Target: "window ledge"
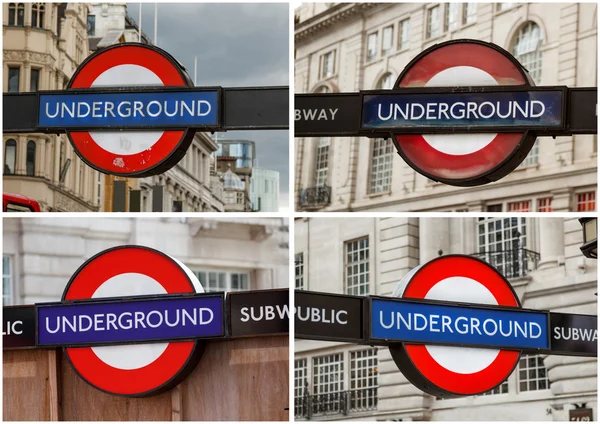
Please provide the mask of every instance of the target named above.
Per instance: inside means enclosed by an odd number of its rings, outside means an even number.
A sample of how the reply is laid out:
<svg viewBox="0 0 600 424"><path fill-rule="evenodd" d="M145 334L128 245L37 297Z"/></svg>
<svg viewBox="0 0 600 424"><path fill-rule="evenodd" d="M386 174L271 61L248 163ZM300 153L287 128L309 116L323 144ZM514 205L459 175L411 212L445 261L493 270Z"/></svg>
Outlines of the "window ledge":
<svg viewBox="0 0 600 424"><path fill-rule="evenodd" d="M494 12L494 16L498 16L514 10L521 5L519 4L515 4L509 8L502 10L495 10Z"/></svg>
<svg viewBox="0 0 600 424"><path fill-rule="evenodd" d="M370 198L374 198L381 197L386 195L390 195L392 194L391 189L390 190L383 192L371 193L367 193L367 196Z"/></svg>
<svg viewBox="0 0 600 424"><path fill-rule="evenodd" d="M369 66L375 64L376 64L383 61L385 56L383 57L379 57L368 60L368 58L365 63L365 66Z"/></svg>
<svg viewBox="0 0 600 424"><path fill-rule="evenodd" d="M539 161L538 163L522 166L519 165L518 167L514 169L511 173L514 172L529 170L533 169L535 170L539 170L540 168L541 167Z"/></svg>

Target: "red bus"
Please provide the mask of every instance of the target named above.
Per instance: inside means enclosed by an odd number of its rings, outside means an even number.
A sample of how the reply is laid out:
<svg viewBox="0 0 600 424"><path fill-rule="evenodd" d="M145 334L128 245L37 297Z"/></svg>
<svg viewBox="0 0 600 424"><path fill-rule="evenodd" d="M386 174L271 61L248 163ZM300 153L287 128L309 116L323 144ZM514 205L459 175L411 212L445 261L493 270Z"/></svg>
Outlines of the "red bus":
<svg viewBox="0 0 600 424"><path fill-rule="evenodd" d="M40 212L40 208L39 204L36 200L17 194L3 193L3 212Z"/></svg>

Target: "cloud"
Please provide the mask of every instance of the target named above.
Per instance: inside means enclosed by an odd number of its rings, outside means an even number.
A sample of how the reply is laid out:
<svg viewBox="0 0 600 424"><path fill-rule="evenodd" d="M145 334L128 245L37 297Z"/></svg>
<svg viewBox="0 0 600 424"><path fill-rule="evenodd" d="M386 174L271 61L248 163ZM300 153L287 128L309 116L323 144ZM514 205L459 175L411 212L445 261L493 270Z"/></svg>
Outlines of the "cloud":
<svg viewBox="0 0 600 424"><path fill-rule="evenodd" d="M262 86L289 85L289 5L285 3L224 3L158 3L158 46L171 54L185 66L190 76L194 78L194 57L197 57L197 86ZM219 139L245 139L255 141L259 167L280 172L280 203L288 204L289 172L289 131L237 131L219 134ZM142 7L142 29L148 37L154 38L154 4L145 3ZM128 3L128 13L137 22L140 3Z"/></svg>

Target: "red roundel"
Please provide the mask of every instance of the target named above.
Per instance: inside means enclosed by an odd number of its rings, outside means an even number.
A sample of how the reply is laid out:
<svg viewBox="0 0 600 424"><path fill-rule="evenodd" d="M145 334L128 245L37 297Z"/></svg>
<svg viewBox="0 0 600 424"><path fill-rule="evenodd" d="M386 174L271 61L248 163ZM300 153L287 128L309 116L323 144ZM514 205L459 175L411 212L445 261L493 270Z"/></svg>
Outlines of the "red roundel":
<svg viewBox="0 0 600 424"><path fill-rule="evenodd" d="M205 343L194 341L177 342L140 344L121 346L104 346L64 348L67 358L77 373L87 382L98 389L112 394L131 396L144 396L161 392L170 388L179 383L197 364ZM130 297L138 295L194 293L198 290L183 268L172 258L156 250L141 246L121 246L101 252L84 263L71 278L62 296L62 301L94 299L109 297Z"/></svg>
<svg viewBox="0 0 600 424"><path fill-rule="evenodd" d="M108 174L131 177L143 177L159 174L174 166L184 155L192 141L195 132L191 130L146 131L142 130L123 131L95 130L93 131L67 131L67 135L79 157L92 168ZM174 58L159 48L137 43L128 43L116 45L100 50L86 59L80 66L68 84L68 89L79 89L108 87L149 86L188 87L193 85L189 78Z"/></svg>
<svg viewBox="0 0 600 424"><path fill-rule="evenodd" d="M390 351L398 366L409 380L423 391L442 398L475 395L491 390L506 380L514 370L520 358L520 351L408 344L390 347ZM462 255L449 255L434 259L420 268L413 276L405 288L402 298L438 300L485 304L514 307L520 307L520 301L507 280L492 266L476 258Z"/></svg>
<svg viewBox="0 0 600 424"><path fill-rule="evenodd" d="M500 179L516 168L526 156L535 141L535 137L527 133L479 134L393 134L392 138L401 156L413 169L433 180L456 186L472 186L484 184ZM495 45L475 40L456 40L435 45L423 52L407 65L395 84L395 88L418 87L439 87L517 85L525 86L532 85L532 80L512 55Z"/></svg>

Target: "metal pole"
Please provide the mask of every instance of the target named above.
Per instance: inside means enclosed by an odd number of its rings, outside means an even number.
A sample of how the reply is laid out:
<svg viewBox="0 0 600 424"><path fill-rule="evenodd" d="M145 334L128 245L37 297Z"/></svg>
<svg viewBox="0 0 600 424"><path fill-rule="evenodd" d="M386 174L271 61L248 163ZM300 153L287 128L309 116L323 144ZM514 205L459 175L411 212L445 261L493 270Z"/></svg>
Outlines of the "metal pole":
<svg viewBox="0 0 600 424"><path fill-rule="evenodd" d="M154 45L157 46L158 46L157 37L157 24L158 20L157 15L158 7L158 3L155 3L155 13L154 32Z"/></svg>
<svg viewBox="0 0 600 424"><path fill-rule="evenodd" d="M138 35L138 42L142 43L141 42L142 36L142 7L143 3L140 2L139 8L138 21L139 26Z"/></svg>
<svg viewBox="0 0 600 424"><path fill-rule="evenodd" d="M194 67L194 84L196 87L197 83L197 56L195 56Z"/></svg>

